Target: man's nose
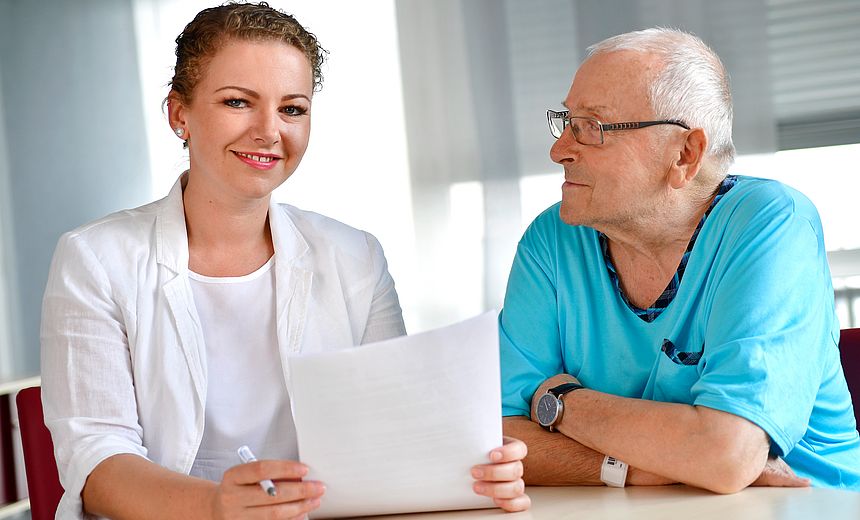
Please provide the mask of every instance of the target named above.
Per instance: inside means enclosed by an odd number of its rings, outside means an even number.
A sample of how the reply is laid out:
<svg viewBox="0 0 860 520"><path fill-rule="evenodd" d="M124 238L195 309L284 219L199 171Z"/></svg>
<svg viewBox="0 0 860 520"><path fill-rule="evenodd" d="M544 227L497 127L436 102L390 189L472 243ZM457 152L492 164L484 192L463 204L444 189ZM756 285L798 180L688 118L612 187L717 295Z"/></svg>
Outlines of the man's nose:
<svg viewBox="0 0 860 520"><path fill-rule="evenodd" d="M567 160L577 160L582 145L576 140L570 127L566 126L559 138L555 140L550 150L550 156L552 161L560 164Z"/></svg>

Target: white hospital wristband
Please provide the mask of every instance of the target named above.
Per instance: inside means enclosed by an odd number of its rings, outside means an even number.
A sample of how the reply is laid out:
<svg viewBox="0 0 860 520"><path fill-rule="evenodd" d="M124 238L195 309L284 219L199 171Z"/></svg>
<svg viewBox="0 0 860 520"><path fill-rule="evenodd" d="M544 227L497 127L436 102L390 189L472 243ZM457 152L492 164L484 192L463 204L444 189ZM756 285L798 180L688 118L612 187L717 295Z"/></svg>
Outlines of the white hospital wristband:
<svg viewBox="0 0 860 520"><path fill-rule="evenodd" d="M602 482L611 487L623 487L625 486L628 469L628 464L607 455L604 459L601 469L601 473L600 478Z"/></svg>

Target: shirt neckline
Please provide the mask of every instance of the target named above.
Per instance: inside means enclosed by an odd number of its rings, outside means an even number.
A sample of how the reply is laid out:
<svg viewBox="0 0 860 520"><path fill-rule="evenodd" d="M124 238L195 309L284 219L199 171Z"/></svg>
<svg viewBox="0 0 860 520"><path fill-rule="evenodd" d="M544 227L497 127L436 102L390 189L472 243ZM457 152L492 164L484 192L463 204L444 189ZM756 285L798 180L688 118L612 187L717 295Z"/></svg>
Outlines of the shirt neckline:
<svg viewBox="0 0 860 520"><path fill-rule="evenodd" d="M232 277L213 277L200 274L189 269L189 278L199 282L215 284L224 284L250 282L262 276L271 269L274 262L274 255L272 255L266 263L253 272L245 275Z"/></svg>
<svg viewBox="0 0 860 520"><path fill-rule="evenodd" d="M617 273L610 257L608 245L608 238L603 232L598 232L598 238L609 277L616 291L630 310L645 322L653 322L666 309L676 296L688 262L698 236L706 220L714 208L721 199L737 182L737 176L728 175L721 183L713 200L699 222L688 244L675 273L665 289L652 306L645 308L638 307L629 300L621 288Z"/></svg>

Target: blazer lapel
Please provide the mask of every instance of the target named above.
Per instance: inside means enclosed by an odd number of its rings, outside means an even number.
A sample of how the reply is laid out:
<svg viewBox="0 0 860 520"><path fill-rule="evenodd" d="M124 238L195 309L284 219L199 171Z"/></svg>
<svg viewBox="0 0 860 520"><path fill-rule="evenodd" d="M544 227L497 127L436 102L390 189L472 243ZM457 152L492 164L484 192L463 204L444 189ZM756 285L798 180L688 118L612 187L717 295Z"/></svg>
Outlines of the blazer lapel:
<svg viewBox="0 0 860 520"><path fill-rule="evenodd" d="M206 389L206 365L204 355L204 344L196 316L196 309L193 303L193 298L189 298L190 292L186 277L178 275L163 285L163 290L169 309L178 332L180 346L187 362L198 401L201 405L205 403Z"/></svg>
<svg viewBox="0 0 860 520"><path fill-rule="evenodd" d="M202 406L205 402L206 392L206 372L205 349L202 333L188 280L188 247L182 195L182 189L187 182L187 172L179 178L162 204L156 218L156 261L175 275L161 286L178 333L179 345L187 362L198 401Z"/></svg>
<svg viewBox="0 0 860 520"><path fill-rule="evenodd" d="M286 208L271 202L269 210L269 218L275 252L277 319L277 329L280 355L285 366L287 356L301 351L302 340L311 292L313 272L302 265L302 260L309 250L308 244L290 219ZM285 377L287 371L284 365Z"/></svg>

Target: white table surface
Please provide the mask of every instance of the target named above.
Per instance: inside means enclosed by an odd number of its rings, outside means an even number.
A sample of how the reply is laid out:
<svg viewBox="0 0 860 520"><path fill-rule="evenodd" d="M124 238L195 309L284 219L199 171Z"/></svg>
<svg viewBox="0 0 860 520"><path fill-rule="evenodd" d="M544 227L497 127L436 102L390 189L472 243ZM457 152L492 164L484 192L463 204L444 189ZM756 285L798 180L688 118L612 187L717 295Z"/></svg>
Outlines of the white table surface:
<svg viewBox="0 0 860 520"><path fill-rule="evenodd" d="M549 520L625 519L742 520L746 519L767 520L860 520L860 493L820 488L749 488L732 495L720 495L681 485L674 486L613 488L601 487L529 487L527 492L532 500L532 507L527 512L506 514L498 509L409 514L372 517L381 520L476 520L480 519L511 520Z"/></svg>

